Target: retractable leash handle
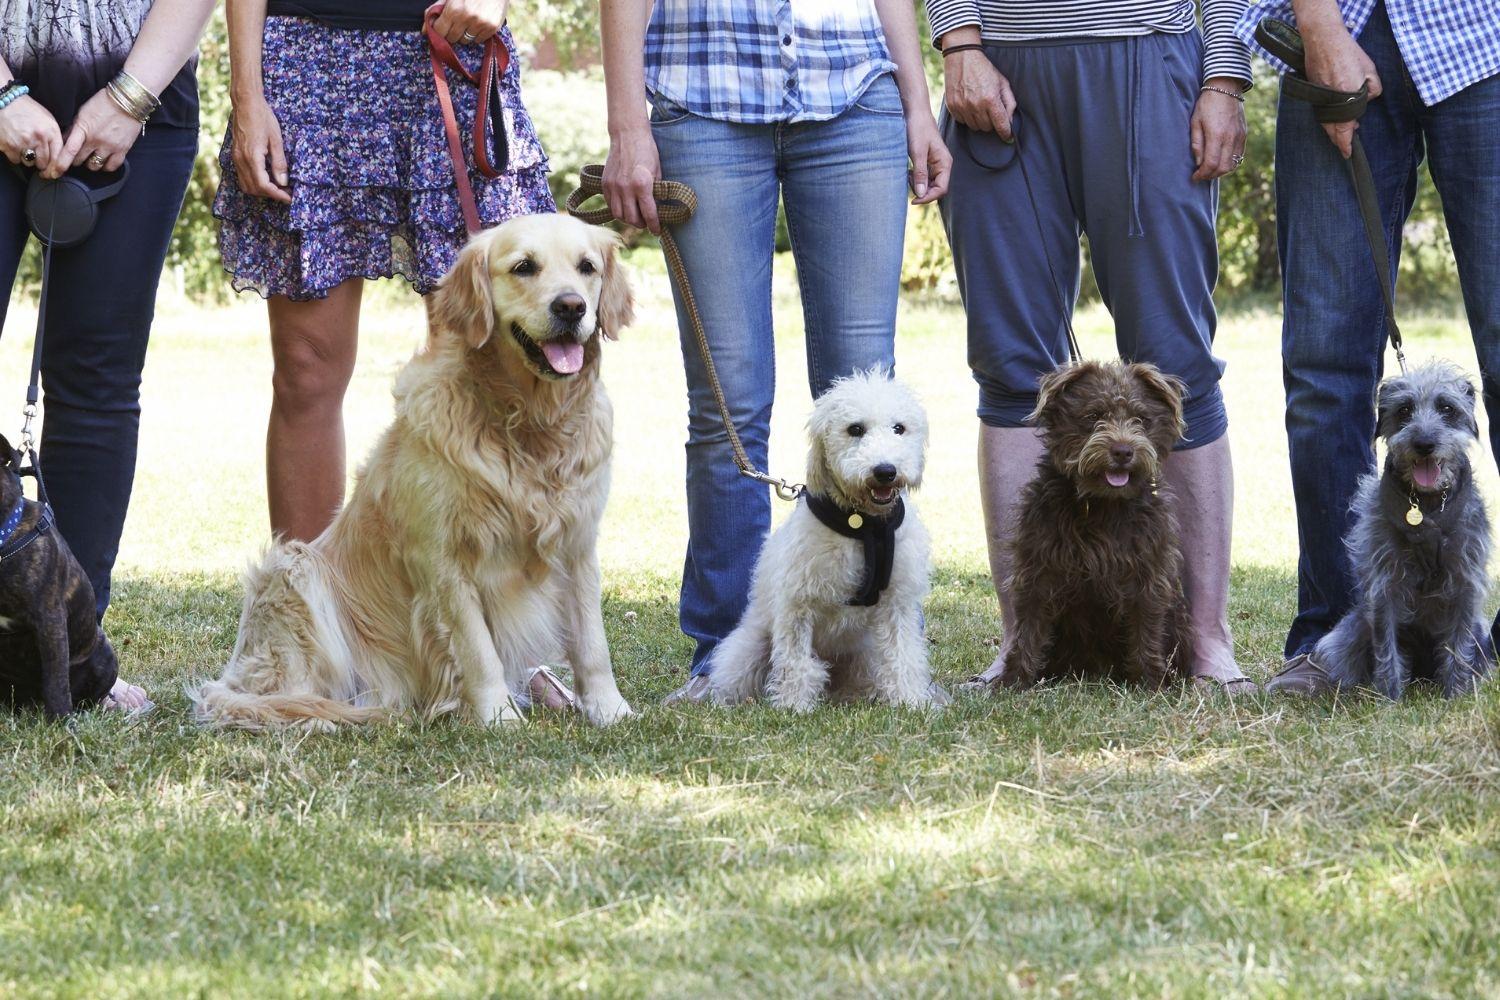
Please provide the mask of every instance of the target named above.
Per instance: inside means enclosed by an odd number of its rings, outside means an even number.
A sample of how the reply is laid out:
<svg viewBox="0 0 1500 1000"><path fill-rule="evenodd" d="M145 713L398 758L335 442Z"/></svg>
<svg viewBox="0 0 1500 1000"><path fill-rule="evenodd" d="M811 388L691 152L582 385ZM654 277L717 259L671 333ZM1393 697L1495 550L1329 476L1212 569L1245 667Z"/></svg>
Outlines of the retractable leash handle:
<svg viewBox="0 0 1500 1000"><path fill-rule="evenodd" d="M99 206L124 188L130 177L130 165L126 160L113 181L95 187L78 178L66 175L55 179L45 179L37 172L16 168L27 184L24 205L28 227L42 244L42 279L30 374L23 414L20 451L31 464L19 470L21 475L29 475L37 481L38 500L47 509L49 502L36 450L32 427L36 417L53 254L56 249L66 249L80 245L92 234L98 222Z"/></svg>
<svg viewBox="0 0 1500 1000"><path fill-rule="evenodd" d="M708 343L704 326L681 254L670 227L686 222L697 209L697 195L689 185L673 181L658 181L653 186L653 195L663 227L660 238L667 262L682 299L732 451L735 464L742 476L773 487L778 497L789 502L796 501L805 490L805 484L793 483L756 469L751 462L735 427ZM591 210L581 207L589 200L603 194L603 164L588 164L581 169L579 187L568 195L565 205L569 214L588 224L604 225L617 219L607 206Z"/></svg>
<svg viewBox="0 0 1500 1000"><path fill-rule="evenodd" d="M1316 120L1322 125L1357 121L1366 111L1370 97L1368 83L1353 92L1333 90L1306 79L1306 53L1301 35L1291 23L1275 18L1264 18L1256 26L1255 39L1267 52L1287 66L1290 71L1282 77L1282 90L1288 97L1311 105ZM1383 222L1373 176L1366 152L1357 131L1351 136L1351 154L1347 163L1384 302L1386 332L1403 375L1407 369L1401 333L1396 319L1395 292Z"/></svg>

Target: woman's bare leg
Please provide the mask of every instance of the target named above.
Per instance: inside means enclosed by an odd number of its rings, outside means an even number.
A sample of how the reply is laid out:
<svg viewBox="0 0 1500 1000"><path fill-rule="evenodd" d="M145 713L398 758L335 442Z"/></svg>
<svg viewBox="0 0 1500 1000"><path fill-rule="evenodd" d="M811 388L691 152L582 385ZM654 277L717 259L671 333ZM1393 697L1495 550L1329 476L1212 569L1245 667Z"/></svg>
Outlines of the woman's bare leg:
<svg viewBox="0 0 1500 1000"><path fill-rule="evenodd" d="M346 474L343 400L356 361L362 280L352 279L336 287L322 300L299 302L275 296L268 303L274 364L273 399L267 437L267 484L272 533L289 539L310 540L325 530L343 501Z"/></svg>

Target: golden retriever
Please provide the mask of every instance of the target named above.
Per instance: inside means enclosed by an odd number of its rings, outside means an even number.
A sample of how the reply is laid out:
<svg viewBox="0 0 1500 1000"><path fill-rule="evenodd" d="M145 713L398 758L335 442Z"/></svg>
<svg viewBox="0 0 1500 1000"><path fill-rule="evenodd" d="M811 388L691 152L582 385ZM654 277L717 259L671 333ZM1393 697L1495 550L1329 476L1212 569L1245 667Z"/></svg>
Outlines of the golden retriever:
<svg viewBox="0 0 1500 1000"><path fill-rule="evenodd" d="M599 380L601 338L613 339L633 318L633 295L617 258L620 240L613 232L561 215L521 217L472 239L433 296L429 340L396 378L395 416L330 527L311 543L277 541L249 572L237 643L221 677L190 691L197 719L208 724L248 728L301 724L323 729L412 709L428 717L458 710L485 724L517 718L512 692L523 692L529 668L562 656L571 663L583 712L596 725L614 722L632 711L617 689L604 633L596 538L608 491L613 412Z"/></svg>

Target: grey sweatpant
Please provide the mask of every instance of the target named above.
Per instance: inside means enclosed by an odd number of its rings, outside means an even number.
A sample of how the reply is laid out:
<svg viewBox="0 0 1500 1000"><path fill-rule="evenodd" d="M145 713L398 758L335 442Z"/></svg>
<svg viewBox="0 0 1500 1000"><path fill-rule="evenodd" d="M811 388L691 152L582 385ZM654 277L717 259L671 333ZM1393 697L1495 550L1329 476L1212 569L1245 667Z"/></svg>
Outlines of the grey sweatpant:
<svg viewBox="0 0 1500 1000"><path fill-rule="evenodd" d="M1019 136L1045 239L1041 241L1015 150L992 133L971 131L943 113L942 130L954 160L950 191L941 204L968 319L969 363L979 387L979 416L988 426L1021 427L1035 404L1038 378L1067 359L1063 306L1048 274L1049 258L1070 309L1080 282L1079 238L1087 233L1097 286L1115 322L1120 356L1153 364L1185 382L1188 430L1180 448L1199 447L1220 438L1228 427L1219 382L1224 366L1211 352L1217 319L1212 299L1218 266L1216 235L1217 183L1192 181L1191 118L1201 86L1202 43L1197 31L1116 39L1069 39L985 45L985 53L1010 82L1018 102Z"/></svg>

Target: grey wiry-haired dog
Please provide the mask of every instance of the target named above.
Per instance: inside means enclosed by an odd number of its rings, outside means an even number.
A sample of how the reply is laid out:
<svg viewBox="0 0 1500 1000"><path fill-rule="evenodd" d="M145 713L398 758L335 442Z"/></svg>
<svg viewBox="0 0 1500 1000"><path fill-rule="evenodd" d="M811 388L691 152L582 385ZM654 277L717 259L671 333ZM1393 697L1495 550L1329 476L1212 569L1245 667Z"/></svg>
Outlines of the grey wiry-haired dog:
<svg viewBox="0 0 1500 1000"><path fill-rule="evenodd" d="M1357 519L1346 542L1356 575L1356 605L1315 650L1312 657L1336 686L1371 685L1388 698L1399 699L1414 677L1437 679L1447 697L1467 692L1492 666L1480 613L1487 592L1490 528L1484 504L1473 482L1469 451L1477 436L1474 385L1450 364L1430 363L1382 383L1378 395L1378 434L1388 445L1383 471L1363 478L1354 505Z"/></svg>

